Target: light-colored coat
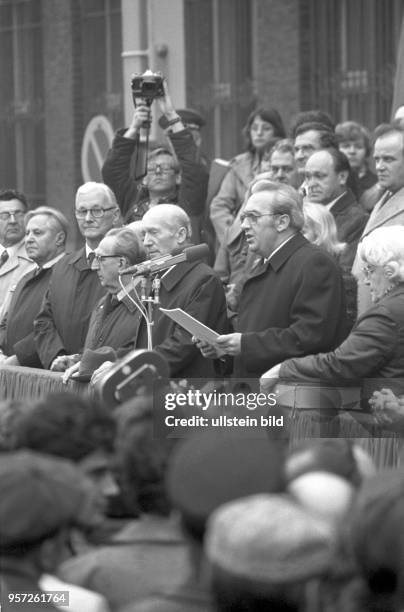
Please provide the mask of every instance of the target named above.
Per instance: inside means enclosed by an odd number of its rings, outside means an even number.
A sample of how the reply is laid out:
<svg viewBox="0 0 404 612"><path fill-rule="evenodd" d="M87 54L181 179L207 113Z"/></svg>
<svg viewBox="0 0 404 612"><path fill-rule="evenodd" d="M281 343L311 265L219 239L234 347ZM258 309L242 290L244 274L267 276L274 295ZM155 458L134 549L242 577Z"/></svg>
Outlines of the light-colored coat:
<svg viewBox="0 0 404 612"><path fill-rule="evenodd" d="M361 239L367 236L377 228L381 227L397 225L404 225L404 186L396 192L386 201L386 194L384 194L376 204L371 214L362 234ZM369 287L365 283L365 278L361 268L361 261L357 254L352 269L352 273L358 278L358 317L371 307L372 303Z"/></svg>
<svg viewBox="0 0 404 612"><path fill-rule="evenodd" d="M24 241L21 241L14 253L11 253L8 260L0 267L0 311L2 311L3 304L10 289L18 283L22 276L35 267L35 263L29 258L26 252Z"/></svg>

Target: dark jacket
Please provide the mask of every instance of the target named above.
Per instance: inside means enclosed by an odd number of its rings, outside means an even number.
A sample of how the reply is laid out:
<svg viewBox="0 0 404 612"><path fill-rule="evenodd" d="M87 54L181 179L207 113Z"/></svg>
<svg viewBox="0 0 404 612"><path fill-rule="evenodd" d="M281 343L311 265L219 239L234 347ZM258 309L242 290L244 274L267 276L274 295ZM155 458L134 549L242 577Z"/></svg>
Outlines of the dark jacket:
<svg viewBox="0 0 404 612"><path fill-rule="evenodd" d="M108 346L116 349L133 349L138 330L140 319L140 314L134 304L125 296L122 301L117 302L111 301L111 294L104 295L96 306L91 316L87 335L84 348L96 349L102 346Z"/></svg>
<svg viewBox="0 0 404 612"><path fill-rule="evenodd" d="M294 236L266 263L261 263L251 271L251 275L245 283L241 294L237 330L241 332L241 355L235 358L235 375L241 377L258 377L274 365L292 356L300 356L314 352L335 348L347 334L345 302L342 276L339 268L334 259L322 250L309 243L299 232Z"/></svg>
<svg viewBox="0 0 404 612"><path fill-rule="evenodd" d="M221 282L212 269L203 263L196 262L192 263L184 262L176 265L161 278L160 303L162 307L167 309L180 308L220 334L227 332L226 302ZM171 377L182 378L199 378L210 377L214 375L213 364L212 360L204 358L191 340L191 335L159 310L155 310L153 333L153 348L167 359L169 364ZM140 325L136 348L147 348L146 326L142 320Z"/></svg>
<svg viewBox="0 0 404 612"><path fill-rule="evenodd" d="M138 139L129 139L122 136L126 129L122 129L116 133L111 148L108 153L102 169L103 180L114 192L122 213L126 220L134 221L140 219L148 209L148 191L136 182L131 172L132 157L142 149ZM172 197L165 201L178 204L185 210L190 217L202 217L204 211L208 181L208 171L205 165L199 161L196 146L191 133L187 128L169 136L177 157L181 170L181 182L174 201Z"/></svg>
<svg viewBox="0 0 404 612"><path fill-rule="evenodd" d="M368 219L368 215L358 203L352 191L347 190L336 202L331 208L331 212L336 222L339 241L347 243L347 247L341 255L340 260L341 267L345 270L351 270L356 253L358 243Z"/></svg>
<svg viewBox="0 0 404 612"><path fill-rule="evenodd" d="M49 284L52 268L41 269L38 274L35 270L27 273L19 282L12 296L6 317L0 324L0 344L6 355L16 355L21 366L41 368L42 364L37 353L34 338L34 320L40 310L43 299Z"/></svg>
<svg viewBox="0 0 404 612"><path fill-rule="evenodd" d="M327 382L333 383L337 381L354 381L365 378L404 378L404 286L397 288L360 316L353 330L343 343L333 351L304 357L299 359L291 359L282 364L280 374L281 379L307 380L315 378Z"/></svg>
<svg viewBox="0 0 404 612"><path fill-rule="evenodd" d="M46 294L39 313L34 322L34 337L37 351L44 368L48 369L55 357L61 354L73 354L82 352L90 318L93 308L105 292L101 286L96 272L90 268L86 259L85 249L84 247L71 254L67 255L57 262L53 268L48 290Z"/></svg>

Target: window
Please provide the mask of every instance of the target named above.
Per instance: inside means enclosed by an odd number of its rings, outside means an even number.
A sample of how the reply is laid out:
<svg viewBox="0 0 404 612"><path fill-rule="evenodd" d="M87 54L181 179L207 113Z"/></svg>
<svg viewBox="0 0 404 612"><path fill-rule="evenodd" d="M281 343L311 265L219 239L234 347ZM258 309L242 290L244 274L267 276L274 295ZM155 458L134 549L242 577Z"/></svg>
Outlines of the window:
<svg viewBox="0 0 404 612"><path fill-rule="evenodd" d="M25 193L31 202L38 204L44 202L45 182L45 146L44 123L43 83L42 31L41 14L41 0L33 2L29 0L0 0L0 73L2 77L2 86L0 90L0 162L2 181L2 187L17 188Z"/></svg>
<svg viewBox="0 0 404 612"><path fill-rule="evenodd" d="M256 98L253 79L251 33L252 23L252 2L248 0L185 0L185 24L187 105L197 109L202 113L208 123L203 132L204 143L203 150L211 156L230 158L245 149L241 130L249 114L256 105Z"/></svg>
<svg viewBox="0 0 404 612"><path fill-rule="evenodd" d="M391 0L387 2L376 0L302 0L300 4L301 61L301 109L320 108L329 112L337 121L356 120L372 129L378 124L390 119L399 31L404 5L403 0Z"/></svg>
<svg viewBox="0 0 404 612"><path fill-rule="evenodd" d="M93 116L101 114L107 115L113 125L122 125L123 121L122 94L122 62L121 58L122 46L121 19L121 0L82 0L82 35L81 39L82 75L82 99L84 128Z"/></svg>

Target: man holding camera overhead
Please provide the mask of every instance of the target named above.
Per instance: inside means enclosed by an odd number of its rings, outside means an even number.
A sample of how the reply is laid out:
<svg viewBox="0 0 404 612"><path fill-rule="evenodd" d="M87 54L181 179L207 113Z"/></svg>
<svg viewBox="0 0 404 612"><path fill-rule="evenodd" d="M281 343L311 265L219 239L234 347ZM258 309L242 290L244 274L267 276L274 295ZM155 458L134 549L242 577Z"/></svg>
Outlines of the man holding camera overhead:
<svg viewBox="0 0 404 612"><path fill-rule="evenodd" d="M175 203L181 206L191 218L194 242L199 242L199 229L201 217L204 211L208 179L207 167L199 159L199 152L190 129L185 127L180 116L175 109L168 92L167 84L164 78L161 91L157 86L154 92L147 87L148 98L138 97L134 90L135 108L130 128L118 130L103 166L102 173L104 182L114 191L123 215L127 221L134 221L142 218L149 208L160 203ZM147 142L142 142L142 133L149 128L151 117L150 106L154 99L166 120L166 130L172 150L168 148L159 148L149 153L145 149ZM138 167L144 164L144 155L148 153L146 173L141 184L139 181L142 173ZM131 171L133 157L135 161L135 177Z"/></svg>

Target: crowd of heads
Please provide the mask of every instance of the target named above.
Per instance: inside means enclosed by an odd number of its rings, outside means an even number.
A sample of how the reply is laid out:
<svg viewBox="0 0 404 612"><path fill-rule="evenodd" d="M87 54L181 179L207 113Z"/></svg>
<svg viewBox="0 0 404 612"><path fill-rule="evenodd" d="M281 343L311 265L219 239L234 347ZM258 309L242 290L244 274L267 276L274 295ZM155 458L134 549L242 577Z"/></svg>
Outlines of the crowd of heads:
<svg viewBox="0 0 404 612"><path fill-rule="evenodd" d="M180 440L155 439L150 398L138 398L112 410L99 401L73 393L50 394L34 402L4 402L0 407L0 557L7 561L28 564L38 574L55 571L71 550L71 534L77 530L87 537L97 531L116 503L131 518L157 516L164 520L178 519L193 560L196 580L220 612L324 610L330 612L399 611L404 606L403 570L404 544L400 529L404 516L404 473L400 467L379 473L368 454L358 443L344 439L307 440L294 445L264 436L256 440L206 435ZM380 187L393 193L404 186L404 130L398 122L379 126L372 137L365 127L351 120L335 126L330 116L320 111L306 111L296 116L288 137L278 110L261 108L250 114L244 129L247 152L267 162L267 168L250 183L238 218L250 251L265 260L288 239L300 232L312 243L336 258L347 248L338 238L337 227L328 206L373 167ZM182 177L179 164L169 148L159 148L148 154L148 173L143 183L152 198L166 197L168 201L151 206L140 221L125 226L114 192L103 183L88 182L78 188L75 200L75 216L80 233L94 253L93 267L103 287L117 294L123 270L146 259L177 254L192 243L191 219L182 207L170 201ZM44 205L30 211L24 194L11 190L0 192L0 244L9 248L25 238L26 253L40 267L64 252L70 228L64 213ZM361 241L357 251L368 277L381 273L377 297L404 280L404 226L379 227ZM201 124L193 124L198 135Z"/></svg>
<svg viewBox="0 0 404 612"><path fill-rule="evenodd" d="M295 441L293 445L266 436L252 440L228 435L195 434L184 440L155 439L151 401L145 397L122 404L113 413L95 402L66 393L50 395L33 404L1 404L0 409L1 460L0 465L0 516L2 528L0 555L5 564L27 563L38 572L56 573L58 566L71 552L66 546L75 532L90 538L105 520L106 472L118 487L131 517L158 516L170 522L177 515L189 550L195 587L207 594L213 608L220 611L299 610L308 609L342 611L400 610L403 604L402 573L403 542L400 533L404 504L404 476L401 468L378 471L368 453L354 440L331 438Z"/></svg>

